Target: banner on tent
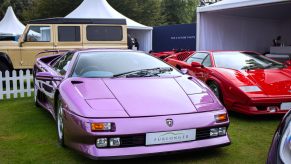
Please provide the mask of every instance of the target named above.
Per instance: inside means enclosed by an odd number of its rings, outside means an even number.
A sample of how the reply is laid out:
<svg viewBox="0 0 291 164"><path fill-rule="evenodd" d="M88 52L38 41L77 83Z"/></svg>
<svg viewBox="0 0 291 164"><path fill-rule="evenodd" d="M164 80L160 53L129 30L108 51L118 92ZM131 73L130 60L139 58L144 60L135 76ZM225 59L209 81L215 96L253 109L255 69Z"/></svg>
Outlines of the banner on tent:
<svg viewBox="0 0 291 164"><path fill-rule="evenodd" d="M164 26L154 27L153 32L153 51L156 52L168 51L174 49L186 49L195 51L196 49L196 24L180 24L182 25L178 25Z"/></svg>

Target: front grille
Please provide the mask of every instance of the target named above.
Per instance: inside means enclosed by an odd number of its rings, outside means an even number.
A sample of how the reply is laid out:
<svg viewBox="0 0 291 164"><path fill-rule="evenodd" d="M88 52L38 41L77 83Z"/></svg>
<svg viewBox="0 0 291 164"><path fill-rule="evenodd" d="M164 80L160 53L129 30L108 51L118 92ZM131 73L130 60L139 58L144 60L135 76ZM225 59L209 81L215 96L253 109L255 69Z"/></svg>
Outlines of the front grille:
<svg viewBox="0 0 291 164"><path fill-rule="evenodd" d="M120 138L121 144L120 148L121 147L127 147L140 146L144 146L145 144L145 134L140 134L142 135L138 135L128 136L122 137Z"/></svg>
<svg viewBox="0 0 291 164"><path fill-rule="evenodd" d="M145 146L146 140L146 134L141 134L137 135L125 136L120 137L121 144L120 147L132 147L141 146ZM210 137L210 128L205 128L207 129L197 129L196 132L196 142L197 140L201 140L213 138L215 137ZM219 137L221 137L220 135Z"/></svg>

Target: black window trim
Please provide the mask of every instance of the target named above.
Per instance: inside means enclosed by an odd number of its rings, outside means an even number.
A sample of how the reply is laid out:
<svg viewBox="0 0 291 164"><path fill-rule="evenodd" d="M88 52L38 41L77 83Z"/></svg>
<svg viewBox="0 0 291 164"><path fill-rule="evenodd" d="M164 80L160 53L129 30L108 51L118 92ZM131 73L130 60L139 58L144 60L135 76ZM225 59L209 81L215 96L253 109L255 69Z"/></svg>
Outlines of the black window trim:
<svg viewBox="0 0 291 164"><path fill-rule="evenodd" d="M207 55L204 59L201 64L202 64L204 67L203 63L206 61L207 57L209 57L211 66L210 67L214 67L213 66L211 58L211 55L207 53ZM209 66L205 66L206 67L207 67Z"/></svg>
<svg viewBox="0 0 291 164"><path fill-rule="evenodd" d="M56 30L57 34L57 42L60 43L68 43L72 42L77 43L81 43L82 41L82 37L81 32L82 34L81 27L82 26L76 25L58 25L57 28L57 32ZM59 27L79 27L79 41L60 41L60 37L58 36L60 36L59 33Z"/></svg>
<svg viewBox="0 0 291 164"><path fill-rule="evenodd" d="M191 58L196 54L198 53L202 53L207 54L205 58L204 57L201 63L202 64L208 55L211 55L207 52L198 52L200 51L196 52L189 56L189 57L184 61L189 64L187 61ZM196 57L196 59L197 59L197 58ZM191 64L191 63L190 62L190 64Z"/></svg>
<svg viewBox="0 0 291 164"><path fill-rule="evenodd" d="M86 40L89 42L118 42L123 41L124 38L123 33L123 28L122 26L112 25L114 26L108 25L101 26L99 25L93 24L89 24L87 25L86 26L86 35L85 33L86 37ZM120 40L89 40L88 37L88 27L95 27L93 26L100 27L119 27L121 30L121 36Z"/></svg>

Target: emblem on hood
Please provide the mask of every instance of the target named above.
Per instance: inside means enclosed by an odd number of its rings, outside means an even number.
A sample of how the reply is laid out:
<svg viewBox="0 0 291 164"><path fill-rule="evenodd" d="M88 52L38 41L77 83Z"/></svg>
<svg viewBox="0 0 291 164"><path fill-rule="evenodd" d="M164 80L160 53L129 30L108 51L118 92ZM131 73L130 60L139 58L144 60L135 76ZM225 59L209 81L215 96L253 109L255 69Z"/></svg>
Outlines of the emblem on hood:
<svg viewBox="0 0 291 164"><path fill-rule="evenodd" d="M174 123L173 120L174 119L166 119L166 124L170 127L172 127Z"/></svg>

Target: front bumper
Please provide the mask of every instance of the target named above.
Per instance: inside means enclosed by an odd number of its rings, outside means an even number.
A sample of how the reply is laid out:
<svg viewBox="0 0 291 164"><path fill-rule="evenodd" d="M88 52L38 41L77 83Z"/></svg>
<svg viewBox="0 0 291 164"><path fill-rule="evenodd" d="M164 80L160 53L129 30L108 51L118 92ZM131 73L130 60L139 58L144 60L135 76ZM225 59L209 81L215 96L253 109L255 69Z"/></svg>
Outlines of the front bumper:
<svg viewBox="0 0 291 164"><path fill-rule="evenodd" d="M289 110L284 110L280 109L281 104L287 102L291 102L291 97L280 97L276 98L254 98L249 101L250 102L246 104L240 103L233 103L233 104L230 108L231 110L248 115L282 115L286 114ZM271 107L275 109L276 110L269 110L270 108L268 107Z"/></svg>
<svg viewBox="0 0 291 164"><path fill-rule="evenodd" d="M184 151L197 150L209 148L221 147L230 145L230 140L227 134L226 136L215 138L204 140L188 142L172 144L163 145L151 146L131 147L125 148L120 148L96 149L96 145L90 145L87 149L87 153L81 152L83 154L89 158L94 159L105 159L103 160L110 159L122 159L133 158L149 156L161 154L176 153Z"/></svg>
<svg viewBox="0 0 291 164"><path fill-rule="evenodd" d="M229 122L215 123L214 115L225 113L224 109L219 111L207 112L182 115L149 117L131 118L98 119L90 119L77 116L69 112L65 111L65 118L64 122L65 126L65 144L70 147L80 152L87 157L94 159L110 159L129 158L164 153L188 150L229 145L231 143L228 135L218 137L179 143L150 146L143 145L127 147L113 148L97 148L95 144L97 138L104 137L114 137L145 134L149 133L180 130L191 129L196 129L216 127L228 127ZM90 124L94 122L114 122L116 125L116 132L91 132ZM166 121L169 117L174 120L174 126L172 127L167 126Z"/></svg>

